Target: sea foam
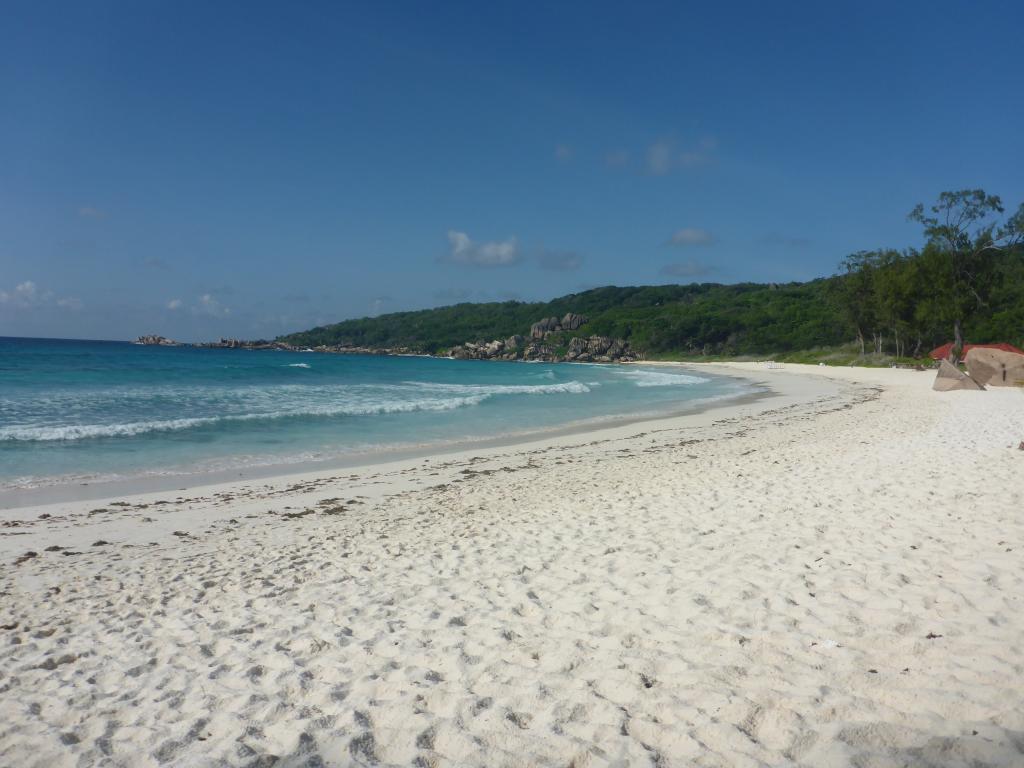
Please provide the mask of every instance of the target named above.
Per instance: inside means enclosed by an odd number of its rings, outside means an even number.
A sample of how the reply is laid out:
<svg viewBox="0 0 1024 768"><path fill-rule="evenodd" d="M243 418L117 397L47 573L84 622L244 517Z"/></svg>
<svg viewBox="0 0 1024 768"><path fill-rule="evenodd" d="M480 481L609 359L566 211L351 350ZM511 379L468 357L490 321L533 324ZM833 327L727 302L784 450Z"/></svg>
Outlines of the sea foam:
<svg viewBox="0 0 1024 768"><path fill-rule="evenodd" d="M667 373L652 371L629 369L631 370L618 370L619 374L633 381L636 386L644 387L683 386L707 383L709 379L685 374Z"/></svg>
<svg viewBox="0 0 1024 768"><path fill-rule="evenodd" d="M64 425L23 425L0 427L0 441L70 441L94 438L127 437L159 432L171 432L206 427L222 423L314 417L360 416L405 413L420 411L445 411L478 405L488 399L498 395L584 394L591 389L578 380L556 384L536 385L467 385L421 382L407 382L403 385L383 385L370 392L354 387L310 388L294 391L289 387L250 391L248 404L267 407L271 399L280 400L282 394L306 394L305 401L290 407L262 412L232 413L210 416L104 424ZM392 397L381 397L385 393L390 393Z"/></svg>

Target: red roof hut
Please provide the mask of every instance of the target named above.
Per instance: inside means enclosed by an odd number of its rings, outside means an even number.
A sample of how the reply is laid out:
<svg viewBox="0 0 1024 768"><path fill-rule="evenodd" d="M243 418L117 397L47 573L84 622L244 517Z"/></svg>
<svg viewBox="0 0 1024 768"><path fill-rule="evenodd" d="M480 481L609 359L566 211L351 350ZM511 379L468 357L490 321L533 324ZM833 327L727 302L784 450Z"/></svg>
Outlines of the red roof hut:
<svg viewBox="0 0 1024 768"><path fill-rule="evenodd" d="M1021 350L1008 343L998 343L994 344L965 344L962 351L961 359L965 357L971 348L989 348L1024 355L1024 351ZM954 343L950 342L939 347L931 351L929 356L935 360L939 360L948 359L953 347Z"/></svg>

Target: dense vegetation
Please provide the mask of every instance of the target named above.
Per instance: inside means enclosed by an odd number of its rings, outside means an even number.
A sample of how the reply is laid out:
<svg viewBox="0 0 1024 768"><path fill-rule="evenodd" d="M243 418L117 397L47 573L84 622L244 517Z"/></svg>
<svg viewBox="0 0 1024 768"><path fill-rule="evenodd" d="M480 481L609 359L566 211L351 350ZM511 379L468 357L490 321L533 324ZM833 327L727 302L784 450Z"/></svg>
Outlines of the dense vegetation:
<svg viewBox="0 0 1024 768"><path fill-rule="evenodd" d="M855 253L842 262L845 272L837 287L838 305L865 353L868 336L875 354L891 347L895 354L917 356L940 340L952 340L958 350L967 341L978 343L1001 340L1019 344L1024 333L1024 256L1020 243L1024 230L1024 205L1004 221L1000 217L1004 210L1000 199L977 189L943 193L927 213L921 204L912 211L909 218L922 224L925 237L924 249L903 251L885 250Z"/></svg>
<svg viewBox="0 0 1024 768"><path fill-rule="evenodd" d="M857 339L860 354L918 357L948 340L976 342L1005 341L1024 346L1024 251L1020 246L1024 207L1003 222L995 217L1003 211L999 199L976 190L943 194L928 216L920 205L910 216L924 226L926 244L921 250L860 252L842 261L840 274L806 283L772 284L704 284L599 288L545 302L514 302L466 304L350 320L283 337L281 341L304 346L331 345L408 349L434 353L468 341L484 341L528 333L530 325L540 319L572 312L588 316L589 322L571 335L600 335L628 339L634 348L656 357L706 355L725 356L777 354L844 345Z"/></svg>
<svg viewBox="0 0 1024 768"><path fill-rule="evenodd" d="M635 287L606 287L536 303L515 302L467 304L346 321L281 338L285 342L304 346L331 345L377 347L402 347L434 353L466 341L484 341L527 333L531 324L542 318L574 312L588 316L589 322L572 335L602 335L629 340L634 348L651 353L682 351L690 353L744 354L767 350L788 350L849 340L849 331L832 304L829 279L784 285L741 284L737 285L702 284Z"/></svg>

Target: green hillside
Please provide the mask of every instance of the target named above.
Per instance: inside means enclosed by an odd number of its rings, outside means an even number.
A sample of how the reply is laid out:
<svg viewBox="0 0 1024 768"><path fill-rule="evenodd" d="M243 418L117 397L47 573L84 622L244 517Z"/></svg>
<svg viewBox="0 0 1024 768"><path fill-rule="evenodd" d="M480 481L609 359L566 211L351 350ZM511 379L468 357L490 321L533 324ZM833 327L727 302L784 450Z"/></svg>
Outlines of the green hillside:
<svg viewBox="0 0 1024 768"><path fill-rule="evenodd" d="M604 287L539 303L514 302L466 304L351 320L283 337L280 341L303 346L331 345L381 347L403 347L434 353L467 341L486 341L529 332L530 325L543 318L574 312L588 317L590 321L572 335L600 335L629 340L634 348L650 353L671 352L742 354L770 350L782 351L849 341L849 331L834 309L829 280L775 286L752 284L725 285L713 284L631 287Z"/></svg>
<svg viewBox="0 0 1024 768"><path fill-rule="evenodd" d="M568 336L596 334L629 340L633 347L652 356L681 355L757 355L782 353L853 343L858 333L847 302L856 276L841 275L805 283L773 284L704 284L599 288L542 302L466 303L432 309L349 320L281 337L280 341L301 346L335 345L386 348L404 347L433 354L467 341L486 341L529 332L530 325L543 318L574 312L589 317L589 322ZM889 285L879 277L887 270L910 269L921 256L879 252L859 255L892 262L877 266L872 296L857 298L859 308L871 314L862 333L881 336L881 352L895 352L893 345L902 332L904 356L919 356L953 337L949 317L925 285L899 317L886 316ZM988 303L965 322L966 337L971 342L1005 341L1024 345L1024 269L1019 258L1007 258Z"/></svg>
<svg viewBox="0 0 1024 768"><path fill-rule="evenodd" d="M862 251L845 258L837 275L804 283L772 284L702 284L599 288L542 302L467 303L433 309L349 320L281 337L279 341L301 346L400 347L434 354L466 342L485 342L518 334L527 335L532 323L572 312L590 318L584 326L553 340L563 346L571 336L599 335L627 340L635 351L658 357L704 355L727 356L776 354L854 344L861 355L920 357L936 346L952 340L978 343L1005 341L1024 347L1024 205L1006 218L1000 199L976 189L942 193L932 207L916 206L909 218L922 224L925 241L923 249Z"/></svg>

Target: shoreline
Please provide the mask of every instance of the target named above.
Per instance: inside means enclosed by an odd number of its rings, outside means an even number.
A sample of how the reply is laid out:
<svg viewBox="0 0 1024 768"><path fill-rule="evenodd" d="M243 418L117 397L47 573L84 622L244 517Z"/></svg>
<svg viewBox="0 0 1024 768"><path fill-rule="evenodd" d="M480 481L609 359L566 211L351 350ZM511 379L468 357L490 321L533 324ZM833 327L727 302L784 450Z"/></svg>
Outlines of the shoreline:
<svg viewBox="0 0 1024 768"><path fill-rule="evenodd" d="M195 488L244 482L272 481L294 476L365 468L394 462L516 446L566 436L580 435L642 423L676 418L746 403L774 395L763 383L722 367L710 372L722 378L738 379L762 390L688 401L670 411L649 411L590 418L554 426L494 436L409 446L387 447L372 451L354 451L330 458L274 462L233 467L207 472L175 472L110 479L77 478L27 487L0 487L0 511L79 501L96 501L117 496L131 496L189 490ZM687 369L688 363L638 363L633 365L673 367ZM515 362L534 364L530 361L487 361L478 362ZM584 366L617 364L578 363Z"/></svg>
<svg viewBox="0 0 1024 768"><path fill-rule="evenodd" d="M0 525L9 525L32 513L93 520L96 508L115 507L147 508L155 504L167 510L178 510L195 502L179 503L173 499L205 499L251 497L266 493L280 495L282 489L337 482L338 478L396 477L418 472L426 465L461 466L539 451L568 450L600 442L627 441L653 431L701 429L718 422L754 418L772 409L798 407L839 394L835 382L817 376L770 379L776 371L738 370L717 364L705 364L710 373L738 378L765 390L711 403L709 407L646 418L626 418L620 423L551 430L517 439L496 438L489 444L460 445L444 451L409 455L347 465L296 467L295 471L273 472L264 475L182 484L180 475L170 477L157 488L139 486L133 479L122 484L46 487L27 492L0 494ZM0 536L0 560L34 544L35 536L27 527L16 535ZM100 540L108 537L107 526L91 526ZM690 364L654 363L646 364L687 368ZM20 497L25 503L9 505L10 497ZM218 517L211 503L202 505ZM42 548L54 544L48 540Z"/></svg>
<svg viewBox="0 0 1024 768"><path fill-rule="evenodd" d="M321 472L92 503L81 502L0 512L0 681L0 755L24 765L249 765L253 762L330 765L710 765L1018 765L1024 724L1024 635L1023 490L1024 391L932 392L932 374L902 370L730 364L733 374L770 382L774 396L687 416L460 454L405 460L337 473Z"/></svg>

